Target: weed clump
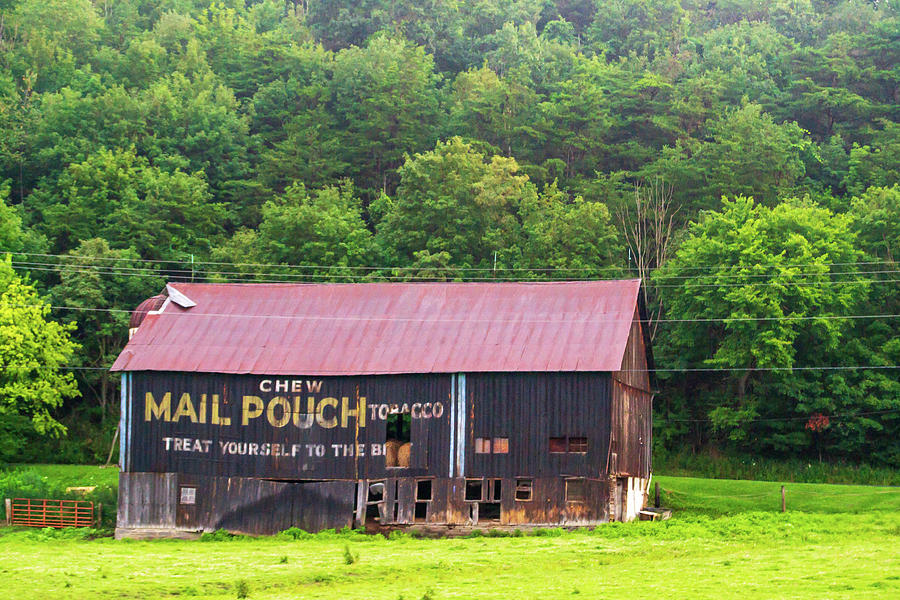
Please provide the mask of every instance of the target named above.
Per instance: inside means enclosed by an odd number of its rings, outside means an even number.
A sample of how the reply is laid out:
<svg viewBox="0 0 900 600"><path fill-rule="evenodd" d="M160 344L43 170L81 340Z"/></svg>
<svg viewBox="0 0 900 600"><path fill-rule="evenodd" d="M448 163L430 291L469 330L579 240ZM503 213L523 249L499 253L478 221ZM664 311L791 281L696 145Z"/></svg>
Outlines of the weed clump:
<svg viewBox="0 0 900 600"><path fill-rule="evenodd" d="M236 598L240 599L244 599L248 598L249 594L249 585L245 579L241 579L236 582L235 586Z"/></svg>
<svg viewBox="0 0 900 600"><path fill-rule="evenodd" d="M247 539L247 536L232 533L223 529L219 529L214 532L204 532L200 537L200 542L209 542L232 541Z"/></svg>
<svg viewBox="0 0 900 600"><path fill-rule="evenodd" d="M359 559L359 553L355 554L351 552L349 545L345 544L344 547L343 556L345 564L350 565L356 563Z"/></svg>

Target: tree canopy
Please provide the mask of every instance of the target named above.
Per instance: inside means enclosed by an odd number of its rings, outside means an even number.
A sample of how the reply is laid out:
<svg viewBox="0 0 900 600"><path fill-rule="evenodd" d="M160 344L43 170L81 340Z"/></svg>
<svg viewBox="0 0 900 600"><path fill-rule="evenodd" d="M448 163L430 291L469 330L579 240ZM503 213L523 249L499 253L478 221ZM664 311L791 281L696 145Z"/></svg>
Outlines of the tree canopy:
<svg viewBox="0 0 900 600"><path fill-rule="evenodd" d="M823 453L900 465L897 377L900 306L896 294L900 183L900 9L895 1L792 2L660 0L306 1L0 0L0 250L35 296L69 308L49 313L74 344L66 362L76 367L81 398L46 406L43 418L81 428L92 443L70 442L66 456L105 457L115 420L115 380L98 373L125 342L126 312L169 280L221 281L538 280L641 276L644 281L662 376L655 438L665 447L765 448L769 453ZM811 432L803 419L835 415L826 431Z"/></svg>

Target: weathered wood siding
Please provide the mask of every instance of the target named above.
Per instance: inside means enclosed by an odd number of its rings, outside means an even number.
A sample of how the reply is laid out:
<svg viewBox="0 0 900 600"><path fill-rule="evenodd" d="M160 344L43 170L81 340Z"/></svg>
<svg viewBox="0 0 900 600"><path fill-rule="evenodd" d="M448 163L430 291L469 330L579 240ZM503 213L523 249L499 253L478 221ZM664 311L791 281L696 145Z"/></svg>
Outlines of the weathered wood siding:
<svg viewBox="0 0 900 600"><path fill-rule="evenodd" d="M651 382L647 357L646 333L640 319L640 313L636 310L621 370L612 374L612 424L610 446L611 450L609 468L610 474L614 475L649 478L651 469L652 429L652 401Z"/></svg>
<svg viewBox="0 0 900 600"><path fill-rule="evenodd" d="M120 488L123 499L119 505L117 527L124 529L164 529L194 531L212 531L224 529L234 532L260 535L273 534L294 526L309 531L352 526L356 481L299 482L281 482L250 478L147 473L121 473ZM192 489L193 503L182 503L182 491L186 488Z"/></svg>

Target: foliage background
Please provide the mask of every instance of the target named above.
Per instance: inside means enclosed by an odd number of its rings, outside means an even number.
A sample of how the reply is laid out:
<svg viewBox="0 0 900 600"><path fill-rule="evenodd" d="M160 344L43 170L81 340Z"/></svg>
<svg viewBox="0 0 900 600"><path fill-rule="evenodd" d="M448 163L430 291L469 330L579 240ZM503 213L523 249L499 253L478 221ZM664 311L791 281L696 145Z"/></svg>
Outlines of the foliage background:
<svg viewBox="0 0 900 600"><path fill-rule="evenodd" d="M301 281L573 279L641 276L645 281L659 372L655 422L657 450L743 454L900 465L900 386L896 369L867 369L900 365L898 319L899 308L896 261L900 242L900 4L895 0L806 0L699 2L692 0L485 0L480 2L360 0L0 0L0 250L10 253L12 267L52 305L51 320L71 324L77 348L55 376L77 366L78 399L58 387L49 415L70 433L56 440L42 435L21 401L0 416L0 436L16 442L18 460L105 461L117 420L117 382L103 371L126 341L127 312L170 280Z"/></svg>

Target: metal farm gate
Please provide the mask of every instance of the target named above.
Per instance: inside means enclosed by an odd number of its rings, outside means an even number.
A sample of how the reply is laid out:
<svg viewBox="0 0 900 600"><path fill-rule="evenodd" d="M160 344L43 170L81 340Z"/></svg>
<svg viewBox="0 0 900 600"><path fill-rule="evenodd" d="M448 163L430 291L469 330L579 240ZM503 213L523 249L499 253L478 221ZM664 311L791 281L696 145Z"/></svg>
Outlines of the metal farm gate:
<svg viewBox="0 0 900 600"><path fill-rule="evenodd" d="M15 526L64 528L65 527L91 527L94 523L94 504L90 501L38 499L15 498L9 505L9 513L10 525Z"/></svg>

